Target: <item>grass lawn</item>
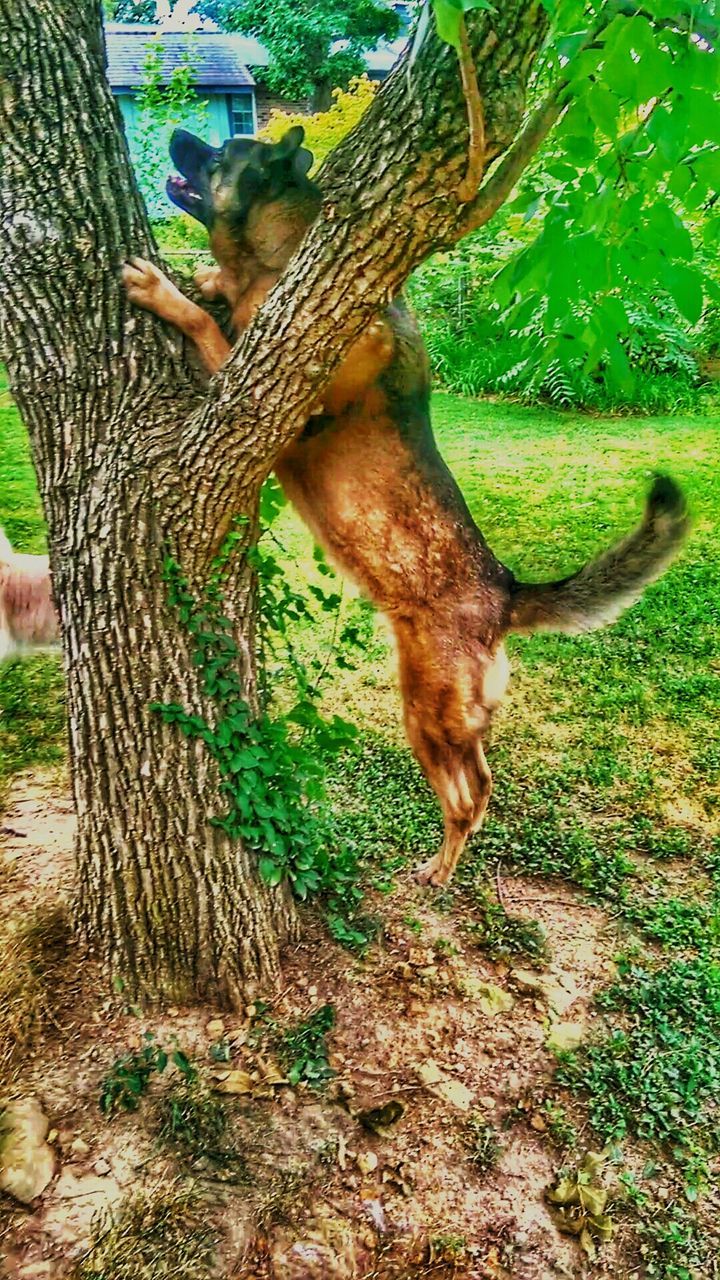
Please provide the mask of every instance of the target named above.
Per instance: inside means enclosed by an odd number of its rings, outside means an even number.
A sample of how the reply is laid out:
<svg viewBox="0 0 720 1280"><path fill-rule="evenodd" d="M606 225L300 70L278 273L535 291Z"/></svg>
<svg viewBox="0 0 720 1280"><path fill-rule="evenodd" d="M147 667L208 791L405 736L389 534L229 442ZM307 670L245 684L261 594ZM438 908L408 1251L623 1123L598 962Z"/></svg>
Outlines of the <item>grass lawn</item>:
<svg viewBox="0 0 720 1280"><path fill-rule="evenodd" d="M492 549L523 579L559 578L636 524L653 471L668 471L685 487L693 518L693 532L678 562L615 627L589 636L510 638L513 677L508 703L497 718L490 758L497 783L488 822L471 847L460 875L460 892L479 892L494 871L563 876L608 910L618 929L622 980L599 997L606 1016L607 1037L569 1056L561 1070L566 1095L583 1097L599 1142L633 1136L673 1155L691 1200L703 1186L720 1102L720 732L720 474L717 463L720 416L601 419L503 404L479 403L438 392L433 399L438 440ZM334 673L327 695L330 706L353 717L362 729L358 744L331 781L340 823L363 850L368 865L398 863L430 852L441 834L438 810L402 740L389 645L364 606L349 597L343 607L361 619L368 642L355 670ZM41 657L0 669L0 787L13 771L61 757L63 748L61 683L56 659ZM0 520L19 549L41 550L44 526L23 430L6 393L0 398ZM688 1206L656 1213L635 1187L628 1192L664 1266L646 1274L660 1276L707 1274ZM311 541L293 513L285 509L276 525L290 576L297 585L314 574ZM330 622L300 632L299 645L312 655L328 645ZM701 1271L682 1270L683 1251L696 1250ZM486 918L488 938L498 920Z"/></svg>

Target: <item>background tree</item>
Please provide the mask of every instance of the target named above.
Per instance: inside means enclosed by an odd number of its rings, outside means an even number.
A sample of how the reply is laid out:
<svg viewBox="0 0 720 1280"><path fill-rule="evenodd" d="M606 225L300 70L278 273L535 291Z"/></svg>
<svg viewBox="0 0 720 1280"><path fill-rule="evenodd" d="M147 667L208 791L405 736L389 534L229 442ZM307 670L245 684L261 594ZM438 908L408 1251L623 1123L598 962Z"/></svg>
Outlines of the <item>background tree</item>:
<svg viewBox="0 0 720 1280"><path fill-rule="evenodd" d="M393 39L400 31L400 21L393 9L375 0L272 0L271 4L259 0L221 0L217 18L227 30L243 32L259 39L268 49L270 60L268 68L258 68L257 73L274 93L294 99L309 98L315 111L329 108L332 88L346 88L352 78L361 75L365 68L362 53L375 47L381 39Z"/></svg>
<svg viewBox="0 0 720 1280"><path fill-rule="evenodd" d="M112 21L134 23L151 23L155 21L157 10L156 0L105 0L105 11L108 19Z"/></svg>
<svg viewBox="0 0 720 1280"><path fill-rule="evenodd" d="M0 138L4 160L0 187L2 338L13 389L28 427L47 519L54 580L63 628L74 795L78 812L78 923L113 972L140 994L237 1002L277 976L279 946L298 926L285 884L267 886L255 872L262 845L217 822L219 765L201 732L180 734L175 723L215 728L213 696L231 665L246 707L255 706L252 569L260 489L280 449L302 429L310 407L358 334L421 261L487 222L506 200L533 154L572 100L577 60L606 47L615 17L609 6L569 4L556 11L545 64L552 87L522 126L527 81L550 26L549 8L539 0L508 0L498 11L468 14L463 73L471 88L475 61L486 144L479 147L477 103L469 155L467 109L455 52L429 31L411 67L401 66L382 87L356 130L328 157L321 176L325 208L300 251L207 393L173 332L128 306L117 281L121 263L131 253L155 253L103 70L99 6L92 0L0 0ZM237 512L242 518L223 586L233 632L213 629L214 615L203 607L210 565ZM238 750L231 765L240 782L255 776L254 761ZM497 160L477 192L468 189L468 175ZM666 38L652 11L640 19L659 41ZM225 729L246 744L247 715ZM181 569L172 573L173 608L168 604L167 553ZM267 844L287 836L268 819ZM176 707L176 715L157 715L153 704ZM565 271L562 246L555 242L558 270ZM190 660L202 648L201 667Z"/></svg>

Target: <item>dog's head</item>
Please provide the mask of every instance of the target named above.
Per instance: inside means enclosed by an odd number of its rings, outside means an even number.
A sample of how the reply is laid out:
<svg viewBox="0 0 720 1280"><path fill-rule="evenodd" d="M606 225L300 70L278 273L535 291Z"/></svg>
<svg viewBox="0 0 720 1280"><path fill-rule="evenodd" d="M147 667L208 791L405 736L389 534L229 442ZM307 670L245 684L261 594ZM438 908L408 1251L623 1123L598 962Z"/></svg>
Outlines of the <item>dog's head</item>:
<svg viewBox="0 0 720 1280"><path fill-rule="evenodd" d="M270 270L283 269L319 209L321 192L307 176L313 162L312 153L303 146L304 130L294 126L274 145L243 138L230 139L220 148L214 148L184 129L174 130L170 145L171 158L180 175L168 178L166 190L169 197L179 208L201 221L208 229L213 243L227 242L251 252L262 266Z"/></svg>

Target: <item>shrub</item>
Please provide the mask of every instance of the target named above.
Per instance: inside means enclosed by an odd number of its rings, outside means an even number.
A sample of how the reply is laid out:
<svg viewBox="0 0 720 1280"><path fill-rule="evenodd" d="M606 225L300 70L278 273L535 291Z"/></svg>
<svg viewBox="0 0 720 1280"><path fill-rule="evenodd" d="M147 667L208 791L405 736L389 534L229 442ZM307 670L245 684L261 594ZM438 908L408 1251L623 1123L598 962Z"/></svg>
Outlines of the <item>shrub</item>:
<svg viewBox="0 0 720 1280"><path fill-rule="evenodd" d="M258 136L266 141L277 142L289 128L299 125L305 129L305 143L313 153L315 161L314 170L318 169L329 152L355 127L374 98L376 86L365 74L352 79L346 90L338 89L333 90L333 102L328 110L311 115L284 112L274 109L264 130Z"/></svg>

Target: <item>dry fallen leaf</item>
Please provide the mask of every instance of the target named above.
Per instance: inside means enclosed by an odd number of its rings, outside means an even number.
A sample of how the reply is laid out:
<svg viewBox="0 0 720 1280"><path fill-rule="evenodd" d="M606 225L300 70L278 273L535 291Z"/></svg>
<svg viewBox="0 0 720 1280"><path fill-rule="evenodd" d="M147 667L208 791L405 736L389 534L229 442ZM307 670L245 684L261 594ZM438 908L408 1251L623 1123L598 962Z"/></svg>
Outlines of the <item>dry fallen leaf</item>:
<svg viewBox="0 0 720 1280"><path fill-rule="evenodd" d="M249 1073L242 1070L238 1069L227 1073L223 1073L221 1078L216 1080L215 1089L222 1093L236 1095L243 1095L253 1093L253 1081Z"/></svg>
<svg viewBox="0 0 720 1280"><path fill-rule="evenodd" d="M434 1059L428 1059L425 1063L416 1065L415 1070L419 1080L433 1095L442 1099L458 1109L465 1111L471 1110L474 1096L468 1088L460 1082L453 1079L440 1069Z"/></svg>
<svg viewBox="0 0 720 1280"><path fill-rule="evenodd" d="M546 1046L557 1052L566 1052L577 1048L585 1037L587 1029L583 1022L558 1021L551 1024L550 1031L546 1040Z"/></svg>

